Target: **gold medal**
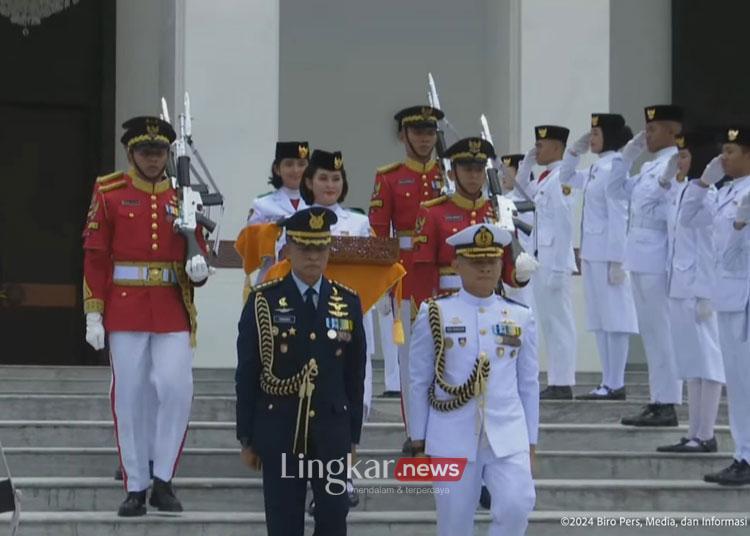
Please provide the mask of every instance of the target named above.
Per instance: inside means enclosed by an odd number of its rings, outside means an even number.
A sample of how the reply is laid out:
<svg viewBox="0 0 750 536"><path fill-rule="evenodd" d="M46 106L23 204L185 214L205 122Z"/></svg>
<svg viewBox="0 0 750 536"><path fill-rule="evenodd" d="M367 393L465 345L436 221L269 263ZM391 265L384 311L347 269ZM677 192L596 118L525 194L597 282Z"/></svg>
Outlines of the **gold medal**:
<svg viewBox="0 0 750 536"><path fill-rule="evenodd" d="M502 358L504 356L505 352L505 348L501 346L498 346L496 350L496 354L498 358Z"/></svg>
<svg viewBox="0 0 750 536"><path fill-rule="evenodd" d="M327 337L332 340L336 338L337 336L337 334L336 330L332 329L329 329L327 332Z"/></svg>
<svg viewBox="0 0 750 536"><path fill-rule="evenodd" d="M276 336L279 334L279 328L277 326L273 326L272 329L272 333L275 337Z"/></svg>
<svg viewBox="0 0 750 536"><path fill-rule="evenodd" d="M444 344L446 349L450 349L453 347L454 343L452 338L448 337L445 340Z"/></svg>

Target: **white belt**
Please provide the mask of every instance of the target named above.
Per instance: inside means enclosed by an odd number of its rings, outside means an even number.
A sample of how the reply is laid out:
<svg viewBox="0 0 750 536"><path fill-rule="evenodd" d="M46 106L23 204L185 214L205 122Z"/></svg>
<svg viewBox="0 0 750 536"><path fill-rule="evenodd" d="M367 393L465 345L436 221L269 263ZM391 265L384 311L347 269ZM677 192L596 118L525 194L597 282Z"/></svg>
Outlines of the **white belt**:
<svg viewBox="0 0 750 536"><path fill-rule="evenodd" d="M667 231L667 223L663 220L659 220L643 217L636 217L631 220L630 227L633 228L641 228L659 231Z"/></svg>
<svg viewBox="0 0 750 536"><path fill-rule="evenodd" d="M441 275L439 278L439 286L441 290L457 289L461 288L461 280L459 275Z"/></svg>
<svg viewBox="0 0 750 536"><path fill-rule="evenodd" d="M413 237L409 236L400 236L398 237L399 241L399 245L400 249L407 250L408 250L412 249L413 241Z"/></svg>
<svg viewBox="0 0 750 536"><path fill-rule="evenodd" d="M177 284L177 278L173 269L160 266L150 265L146 263L141 265L121 264L115 264L113 271L113 283L120 285L155 286Z"/></svg>

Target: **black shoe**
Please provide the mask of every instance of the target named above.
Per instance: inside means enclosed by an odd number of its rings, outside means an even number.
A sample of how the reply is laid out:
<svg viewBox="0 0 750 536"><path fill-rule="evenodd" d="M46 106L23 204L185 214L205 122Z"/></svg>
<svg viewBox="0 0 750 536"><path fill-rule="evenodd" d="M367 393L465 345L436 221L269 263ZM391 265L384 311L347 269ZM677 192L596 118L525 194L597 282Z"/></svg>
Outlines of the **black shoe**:
<svg viewBox="0 0 750 536"><path fill-rule="evenodd" d="M156 507L159 511L174 512L182 512L183 508L180 502L177 498L172 487L171 481L166 482L158 478L154 478L150 500L149 502L151 506Z"/></svg>
<svg viewBox="0 0 750 536"><path fill-rule="evenodd" d="M572 400L573 398L572 388L569 386L549 386L540 393L540 400Z"/></svg>
<svg viewBox="0 0 750 536"><path fill-rule="evenodd" d="M347 493L349 501L349 507L354 508L358 505L360 501L358 492L354 486L352 480L347 480Z"/></svg>
<svg viewBox="0 0 750 536"><path fill-rule="evenodd" d="M384 398L400 398L401 396L401 391L389 390L387 390L383 392L381 396Z"/></svg>
<svg viewBox="0 0 750 536"><path fill-rule="evenodd" d="M611 389L605 385L601 385L596 389L589 393L575 396L577 400L626 400L626 391L625 387L617 389Z"/></svg>
<svg viewBox="0 0 750 536"><path fill-rule="evenodd" d="M119 507L117 515L121 517L137 517L146 515L147 511L145 506L147 489L139 492L128 492L126 498Z"/></svg>
<svg viewBox="0 0 750 536"><path fill-rule="evenodd" d="M411 455L412 453L412 445L411 438L407 438L403 444L402 447L402 453L405 454Z"/></svg>
<svg viewBox="0 0 750 536"><path fill-rule="evenodd" d="M123 474L122 467L118 466L114 474L114 479L117 481L123 481ZM153 461L149 461L149 479L153 479L154 475L153 474Z"/></svg>
<svg viewBox="0 0 750 536"><path fill-rule="evenodd" d="M639 415L621 418L621 424L630 426L643 427L674 427L678 426L678 421L675 409L673 404L647 404Z"/></svg>
<svg viewBox="0 0 750 536"><path fill-rule="evenodd" d="M489 510L491 507L491 495L489 491L486 486L482 486L480 496L479 503L482 508Z"/></svg>
<svg viewBox="0 0 750 536"><path fill-rule="evenodd" d="M726 486L737 486L750 484L750 465L746 460L739 461L735 459L730 466L716 473L709 474L704 476L704 481L711 483L715 483Z"/></svg>
<svg viewBox="0 0 750 536"><path fill-rule="evenodd" d="M703 441L696 438L694 439L683 437L677 444L658 447L657 452L678 453L705 453L718 452L717 443L715 437L709 440ZM698 444L692 445L688 444L691 440Z"/></svg>

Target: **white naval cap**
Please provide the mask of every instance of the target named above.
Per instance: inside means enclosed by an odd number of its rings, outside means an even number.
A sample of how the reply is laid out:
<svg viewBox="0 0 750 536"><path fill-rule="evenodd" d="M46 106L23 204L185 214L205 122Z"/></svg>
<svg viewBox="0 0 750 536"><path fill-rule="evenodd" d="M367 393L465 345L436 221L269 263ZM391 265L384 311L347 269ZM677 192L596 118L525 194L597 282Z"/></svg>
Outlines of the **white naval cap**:
<svg viewBox="0 0 750 536"><path fill-rule="evenodd" d="M446 239L447 244L453 246L456 250L457 255L474 258L479 257L498 257L502 255L504 246L508 245L511 241L511 233L503 229L494 224L486 223L478 223L470 226L452 235Z"/></svg>

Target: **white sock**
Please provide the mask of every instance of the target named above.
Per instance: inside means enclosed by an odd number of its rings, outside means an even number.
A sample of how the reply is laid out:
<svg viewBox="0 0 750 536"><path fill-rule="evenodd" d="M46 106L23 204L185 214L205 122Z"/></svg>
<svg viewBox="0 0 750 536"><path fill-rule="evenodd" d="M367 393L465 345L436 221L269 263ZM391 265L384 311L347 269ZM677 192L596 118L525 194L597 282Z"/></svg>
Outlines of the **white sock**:
<svg viewBox="0 0 750 536"><path fill-rule="evenodd" d="M711 440L714 436L714 429L717 418L720 403L720 399L723 385L721 383L710 380L703 379L701 382L701 404L699 410L699 425L695 436L704 441Z"/></svg>
<svg viewBox="0 0 750 536"><path fill-rule="evenodd" d="M607 384L609 373L609 363L607 339L607 333L601 330L595 330L594 334L602 368L602 378L601 385L609 385Z"/></svg>
<svg viewBox="0 0 750 536"><path fill-rule="evenodd" d="M628 356L629 340L629 334L620 332L610 332L606 333L608 350L607 349L608 359L608 377L605 378L607 386L614 390L624 387L625 383L625 370Z"/></svg>
<svg viewBox="0 0 750 536"><path fill-rule="evenodd" d="M691 439L697 437L700 421L700 411L702 400L702 380L693 378L688 380L688 397L689 429L687 437Z"/></svg>

